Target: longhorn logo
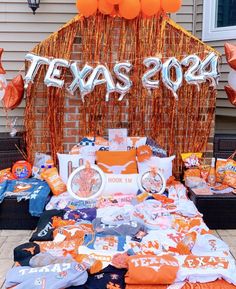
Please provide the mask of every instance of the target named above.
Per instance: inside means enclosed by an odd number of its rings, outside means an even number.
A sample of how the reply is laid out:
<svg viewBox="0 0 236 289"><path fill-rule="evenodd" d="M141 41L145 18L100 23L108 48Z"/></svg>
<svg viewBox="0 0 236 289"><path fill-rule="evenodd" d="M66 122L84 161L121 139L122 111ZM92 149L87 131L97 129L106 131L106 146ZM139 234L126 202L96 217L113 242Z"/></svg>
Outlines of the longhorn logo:
<svg viewBox="0 0 236 289"><path fill-rule="evenodd" d="M133 163L134 163L134 161L130 161L124 165L120 165L112 166L99 162L98 164L104 167L110 172L114 174L120 174L125 171L128 166Z"/></svg>

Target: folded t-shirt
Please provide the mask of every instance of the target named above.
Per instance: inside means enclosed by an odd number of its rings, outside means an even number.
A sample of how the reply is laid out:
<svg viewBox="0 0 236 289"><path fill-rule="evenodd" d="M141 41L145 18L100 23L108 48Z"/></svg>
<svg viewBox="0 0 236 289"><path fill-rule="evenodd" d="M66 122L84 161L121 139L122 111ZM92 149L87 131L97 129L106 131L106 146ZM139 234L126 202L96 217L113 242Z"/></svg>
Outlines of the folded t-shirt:
<svg viewBox="0 0 236 289"><path fill-rule="evenodd" d="M53 230L54 230L52 226L52 218L55 216L60 217L62 218L64 214L64 210L47 210L49 211L44 211L43 213L40 217L37 227L36 232L34 232L30 240L30 242L37 241L49 241L53 240Z"/></svg>
<svg viewBox="0 0 236 289"><path fill-rule="evenodd" d="M5 194L8 195L13 195L17 197L17 201L19 201L23 199L29 199L29 211L33 217L34 216L39 217L43 211L44 208L46 204L48 196L50 192L50 189L47 183L44 181L39 180L34 178L29 178L31 179L13 180L8 180L6 189L5 190Z"/></svg>
<svg viewBox="0 0 236 289"><path fill-rule="evenodd" d="M87 246L88 248L98 250L113 251L117 252L122 251L124 251L124 246L126 243L126 237L122 236L109 235L103 234L98 234L92 235L94 234L90 234L86 236L85 236L83 245Z"/></svg>
<svg viewBox="0 0 236 289"><path fill-rule="evenodd" d="M178 260L180 267L178 272L176 281L183 281L187 280L191 282L202 282L200 283L210 282L214 281L218 279L223 279L230 283L236 284L236 268L234 259L231 257L225 258L227 257L209 256L205 256L185 255L187 256L181 255L183 256L176 256L177 261Z"/></svg>
<svg viewBox="0 0 236 289"><path fill-rule="evenodd" d="M112 289L125 289L125 286L124 277L126 273L126 269L118 269L110 265L106 267L106 268L95 274L89 275L89 277L87 281L84 285L77 287L70 287L67 289L104 289L108 288Z"/></svg>
<svg viewBox="0 0 236 289"><path fill-rule="evenodd" d="M101 218L97 218L92 221L95 233L102 233L108 235L112 235L131 236L135 236L140 230L145 231L144 227L140 224L136 222L132 222L129 224L123 224L116 226L112 226L106 225L101 222Z"/></svg>
<svg viewBox="0 0 236 289"><path fill-rule="evenodd" d="M91 221L95 219L96 217L96 208L85 208L79 209L79 208L75 210L71 210L71 209L67 207L63 210L65 210L64 219L67 220L76 220L74 221L80 220Z"/></svg>
<svg viewBox="0 0 236 289"><path fill-rule="evenodd" d="M5 196L5 192L7 185L8 180L7 182L7 180L1 183L0 184L0 204L2 202Z"/></svg>
<svg viewBox="0 0 236 289"><path fill-rule="evenodd" d="M16 286L17 289L34 288L54 289L59 288L66 288L70 286L76 286L84 284L87 280L88 276L85 266L81 265L76 262L70 263L55 264L36 268L32 268L28 266L21 266L15 267L9 270L6 277L6 288Z"/></svg>
<svg viewBox="0 0 236 289"><path fill-rule="evenodd" d="M215 236L210 234L206 234L202 235L198 234L195 244L192 249L192 254L197 256L201 255L210 256L226 257L230 255L229 248L227 244L223 241Z"/></svg>

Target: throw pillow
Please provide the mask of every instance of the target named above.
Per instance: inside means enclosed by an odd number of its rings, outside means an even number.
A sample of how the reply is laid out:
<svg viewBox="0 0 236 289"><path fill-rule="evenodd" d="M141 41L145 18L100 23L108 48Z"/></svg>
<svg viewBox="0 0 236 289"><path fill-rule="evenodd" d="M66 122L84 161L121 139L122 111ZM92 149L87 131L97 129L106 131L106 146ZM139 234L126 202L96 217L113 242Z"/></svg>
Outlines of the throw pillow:
<svg viewBox="0 0 236 289"><path fill-rule="evenodd" d="M97 151L96 154L96 158L97 164L105 173L116 174L136 174L137 172L136 156L136 152L133 148L133 150L127 151Z"/></svg>

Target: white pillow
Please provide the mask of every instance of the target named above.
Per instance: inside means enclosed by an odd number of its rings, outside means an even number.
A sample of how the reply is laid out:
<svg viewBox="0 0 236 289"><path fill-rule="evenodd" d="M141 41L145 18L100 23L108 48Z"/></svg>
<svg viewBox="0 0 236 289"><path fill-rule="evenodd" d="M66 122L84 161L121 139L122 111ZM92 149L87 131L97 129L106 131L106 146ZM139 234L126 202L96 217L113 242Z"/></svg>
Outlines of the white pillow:
<svg viewBox="0 0 236 289"><path fill-rule="evenodd" d="M172 176L172 161L174 160L175 156L167 157L165 158L155 157L156 156L152 157L148 160L143 162L138 162L138 166L139 174L142 174L148 171L153 168L159 169L160 171L163 175L166 181Z"/></svg>
<svg viewBox="0 0 236 289"><path fill-rule="evenodd" d="M59 162L59 173L64 183L67 184L68 179L70 175L75 169L84 164L88 161L91 163L89 164L94 164L95 162L95 155L76 154L76 155L65 154L61 154L57 153L58 158Z"/></svg>
<svg viewBox="0 0 236 289"><path fill-rule="evenodd" d="M104 190L102 193L102 196L111 196L115 194L115 193L130 194L136 195L138 190L139 190L138 185L137 178L138 180L138 174L105 174L106 176L106 182Z"/></svg>

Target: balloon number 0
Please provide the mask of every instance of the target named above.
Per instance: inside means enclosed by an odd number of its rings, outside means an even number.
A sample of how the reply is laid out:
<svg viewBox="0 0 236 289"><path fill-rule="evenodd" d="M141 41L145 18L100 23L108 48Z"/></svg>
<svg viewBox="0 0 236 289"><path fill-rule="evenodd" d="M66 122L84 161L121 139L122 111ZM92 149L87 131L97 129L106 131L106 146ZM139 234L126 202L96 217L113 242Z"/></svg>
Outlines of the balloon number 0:
<svg viewBox="0 0 236 289"><path fill-rule="evenodd" d="M97 85L106 85L106 93L105 100L109 101L111 93L115 92L120 94L119 101L122 101L124 97L130 90L133 84L130 79L129 74L133 67L130 62L115 63L113 70L114 74L113 76L108 67L103 65L98 65L94 68L86 64L81 70L75 61L71 63L66 60L41 57L33 54L27 54L25 59L31 62L29 69L25 77L25 88L29 83L33 81L41 65L49 65L44 81L47 86L52 86L60 88L64 87L64 80L60 79L61 73L59 67L64 68L69 68L73 77L73 82L66 88L72 95L79 88L82 101L84 101L84 97L93 91ZM158 57L151 57L144 59L143 63L148 69L142 77L142 83L144 88L148 89L149 93L153 89L158 89L160 85L160 80L154 78L158 73L162 76L162 81L165 87L172 92L176 100L178 99L177 91L183 85L183 78L189 85L196 85L199 91L202 82L210 81L210 86L216 88L219 80L218 63L218 56L212 51L203 61L196 55L190 55L183 59L181 62L174 57L168 59L163 63ZM183 67L189 67L185 73ZM116 83L114 79L115 75Z"/></svg>
<svg viewBox="0 0 236 289"><path fill-rule="evenodd" d="M183 73L182 68L180 62L175 58L173 57L169 59L163 64L162 75L162 80L164 85L170 90L171 90L176 100L178 100L177 90L179 89L182 84L183 78ZM171 69L174 68L175 70L175 74L176 76L174 81L171 77Z"/></svg>

